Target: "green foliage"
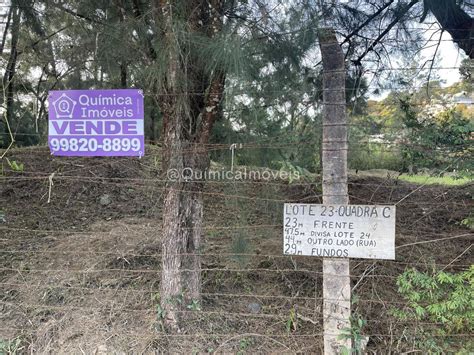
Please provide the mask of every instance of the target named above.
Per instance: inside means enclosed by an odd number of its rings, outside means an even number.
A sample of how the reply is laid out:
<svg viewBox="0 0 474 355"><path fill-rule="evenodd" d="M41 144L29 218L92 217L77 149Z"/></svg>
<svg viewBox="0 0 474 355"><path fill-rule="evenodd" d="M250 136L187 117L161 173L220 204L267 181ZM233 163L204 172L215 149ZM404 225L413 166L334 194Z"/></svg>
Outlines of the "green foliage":
<svg viewBox="0 0 474 355"><path fill-rule="evenodd" d="M363 331L365 326L367 325L367 321L361 317L361 316L355 309L350 316L350 326L342 329L340 334L338 335L338 339L342 340L345 339L350 339L352 344L351 348L344 347L342 350L342 355L361 355L365 353L365 348L367 344L367 337L363 335ZM358 295L353 295L351 301L352 306L357 305L359 301Z"/></svg>
<svg viewBox="0 0 474 355"><path fill-rule="evenodd" d="M249 230L245 228L241 229L230 230L229 235L231 239L230 247L230 251L232 254L232 258L240 264L245 265L248 261L248 254L251 254L252 250L251 235ZM229 218L235 219L235 225L248 225L251 217L251 209L247 201L241 199L231 198L225 200L226 207L232 211ZM238 195L242 193L239 189L240 185L234 182L231 182L223 188L225 193L231 195Z"/></svg>
<svg viewBox="0 0 474 355"><path fill-rule="evenodd" d="M472 169L472 155L474 151L469 141L471 133L474 131L474 123L471 118L469 110L464 110L462 106L448 108L442 111L428 112L422 112L420 109L413 105L410 99L402 99L400 102L400 108L403 112L403 122L408 129L406 137L408 144L402 146L402 153L406 166L425 167L442 169L447 168L459 170Z"/></svg>
<svg viewBox="0 0 474 355"><path fill-rule="evenodd" d="M222 30L210 39L204 28L190 28L188 19L191 2L182 0L173 2L173 41L163 41L165 23L152 1L135 1L115 2L83 0L68 3L66 12L64 1L40 0L21 0L21 22L18 46L21 50L16 68L13 116L10 123L17 145L24 146L45 143L47 120L46 102L49 90L136 87L143 88L145 95L145 136L156 142L162 119L158 103L172 51L178 53L180 60L192 63L190 71L178 71L178 81L183 93L203 92L209 73L220 70L226 73L225 91L222 117L216 124L212 138L212 143L251 143L261 145L265 148L245 149L236 153L237 164L278 168L287 162L312 172L320 172L322 77L317 39L321 12L326 14L325 26L331 26L346 35L358 28L357 36L351 36L346 55L348 65L346 80L346 104L353 124L366 123L369 128L357 133L351 132L350 166L355 169L384 168L394 170L408 169L406 165L437 167L445 165L460 156L467 157L472 151L461 150L461 141L473 129L462 120L452 119L453 113L448 113L447 124L417 126L405 120L406 128L411 130L408 142L423 146L423 150L411 148L399 153L388 152L372 143L363 149L355 144L376 134L384 134L388 140L405 137L404 130L388 132L398 123L403 123L404 109L408 118L419 118L419 112L397 107L398 99L395 94L379 103L367 100L368 88L367 79L361 75L358 57L363 53L368 38L373 38L373 31L393 21L395 25L386 38L399 41L388 51L377 44L366 53L366 59L375 60L381 69L394 54L418 53L422 44L423 31L408 30L404 25L414 17L401 15L405 6L400 3L373 22L366 23L367 15L380 9L378 3L366 1L333 5L328 2L274 2L224 1L224 21ZM472 60L463 60L460 70L463 82L453 86L451 94L472 90ZM408 88L414 83L406 74L388 78L393 71L378 70L373 74L384 84L394 83ZM0 124L0 147L7 147L11 141L4 120ZM230 159L226 151L215 150L211 159L226 163ZM430 94L437 97L443 91L439 81L431 81ZM414 103L427 98L423 91L414 93ZM432 156L430 150L442 148ZM403 55L410 60L412 66L413 56ZM468 110L460 115L468 117Z"/></svg>
<svg viewBox="0 0 474 355"><path fill-rule="evenodd" d="M29 146L38 144L45 141L46 125L44 120L36 121L37 114L34 105L30 102L24 102L20 101L14 103L13 108L14 115L11 118L7 125L5 116L1 114L0 125L0 148L5 148L9 146L11 142L10 132L8 126L8 124L13 134L16 146ZM21 92L21 94L25 94L28 92Z"/></svg>
<svg viewBox="0 0 474 355"><path fill-rule="evenodd" d="M18 163L18 162L14 160L9 160L7 157L6 159L7 163L12 170L16 172L23 172L24 170L24 164L22 163Z"/></svg>
<svg viewBox="0 0 474 355"><path fill-rule="evenodd" d="M435 184L447 186L459 186L467 184L473 182L472 178L464 177L450 176L446 175L442 176L434 176L422 174L413 175L409 175L401 174L398 178L402 180L417 184L426 185L433 185Z"/></svg>
<svg viewBox="0 0 474 355"><path fill-rule="evenodd" d="M190 44L194 47L194 51L197 61L205 68L206 72L211 73L216 70L220 70L230 75L246 76L245 68L248 68L248 63L245 44L243 44L240 37L234 36L229 33L223 32L212 39L206 36L195 35L189 38Z"/></svg>
<svg viewBox="0 0 474 355"><path fill-rule="evenodd" d="M0 355L16 355L21 353L24 348L23 344L22 346L22 341L20 337L16 337L12 339L3 340L5 339L0 339Z"/></svg>
<svg viewBox="0 0 474 355"><path fill-rule="evenodd" d="M290 310L290 312L287 320L285 324L286 331L289 333L297 330L297 312L294 306Z"/></svg>
<svg viewBox="0 0 474 355"><path fill-rule="evenodd" d="M187 305L187 309L194 311L200 311L201 309L201 305L199 301L194 299Z"/></svg>
<svg viewBox="0 0 474 355"><path fill-rule="evenodd" d="M470 216L464 219L459 223L464 226L465 226L470 229L474 229L474 215L470 215Z"/></svg>
<svg viewBox="0 0 474 355"><path fill-rule="evenodd" d="M367 144L362 147L357 145L354 146L354 149L349 149L348 156L348 164L350 169L366 170L377 169L384 169L396 171L401 171L403 164L403 160L400 153L392 148L384 145L376 144Z"/></svg>
<svg viewBox="0 0 474 355"><path fill-rule="evenodd" d="M154 293L151 297L153 303L155 303L155 309L158 323L160 328L164 329L163 321L166 315L166 311L161 305L161 295L158 293ZM169 304L178 305L184 303L184 292L177 295L166 300ZM193 311L201 311L201 305L199 301L194 299L189 302L186 306L186 308Z"/></svg>
<svg viewBox="0 0 474 355"><path fill-rule="evenodd" d="M357 115L352 120L352 124L349 128L349 140L348 163L349 168L361 170L380 169L385 169L397 171L402 170L403 164L402 154L397 145L393 140L391 135L394 131L391 127L397 123L394 117L395 110L391 108L389 104L383 103L369 102L369 112L365 115Z"/></svg>
<svg viewBox="0 0 474 355"><path fill-rule="evenodd" d="M240 355L245 353L246 350L251 346L253 342L252 339L248 338L242 338L239 342L239 351L236 353Z"/></svg>
<svg viewBox="0 0 474 355"><path fill-rule="evenodd" d="M456 334L471 333L474 329L474 265L467 270L456 273L451 273L441 270L434 270L430 272L420 272L413 268L406 271L398 277L397 282L399 292L408 304L405 308L393 310L394 315L400 319L406 321L413 320L439 324L438 326L422 325L415 340L422 351L447 352L465 350L474 350L473 348L468 349L472 344L460 342Z"/></svg>
<svg viewBox="0 0 474 355"><path fill-rule="evenodd" d="M312 181L314 177L308 170L302 167L295 165L288 161L284 161L282 162L281 163L280 172L282 172L287 173L285 174L289 176L289 183L297 182L303 179L306 180Z"/></svg>
<svg viewBox="0 0 474 355"><path fill-rule="evenodd" d="M165 315L165 311L161 306L159 303L157 305L156 303L156 308L157 318L160 320L164 319Z"/></svg>
<svg viewBox="0 0 474 355"><path fill-rule="evenodd" d="M426 169L434 171L455 171L460 175L472 175L473 164L472 159L473 150L470 138L474 128L474 123L472 119L474 112L470 106L456 103L456 95L469 96L473 89L468 90L464 82L456 83L444 89L439 81L430 81L428 86L413 90L409 79L406 83L406 89L392 91L385 100L377 101L368 101L367 114L359 114L353 117L349 137L350 142L349 157L349 166L354 169L384 168L404 172L414 173ZM400 82L403 88L403 78L399 78Z"/></svg>
<svg viewBox="0 0 474 355"><path fill-rule="evenodd" d="M472 91L472 90L474 83L474 59L466 58L461 62L461 64L459 70L460 74L462 78L463 89L467 91Z"/></svg>
<svg viewBox="0 0 474 355"><path fill-rule="evenodd" d="M164 331L165 329L164 320L166 315L166 311L165 310L161 305L161 297L159 293L156 293L151 295L151 299L154 304L155 302L155 308L157 320L156 318L156 328L159 330Z"/></svg>
<svg viewBox="0 0 474 355"><path fill-rule="evenodd" d="M159 293L154 293L156 294L152 294L151 298L154 303L156 303L156 311L158 320L160 320L164 319L165 315L165 311L161 306L161 302L160 304L161 298L161 297Z"/></svg>

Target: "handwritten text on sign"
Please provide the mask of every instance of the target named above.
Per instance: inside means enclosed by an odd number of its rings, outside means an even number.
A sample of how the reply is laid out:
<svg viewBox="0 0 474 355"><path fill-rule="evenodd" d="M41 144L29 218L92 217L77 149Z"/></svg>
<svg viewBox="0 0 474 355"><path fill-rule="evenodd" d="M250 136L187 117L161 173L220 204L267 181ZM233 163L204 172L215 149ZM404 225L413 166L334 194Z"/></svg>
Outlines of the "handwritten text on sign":
<svg viewBox="0 0 474 355"><path fill-rule="evenodd" d="M367 205L328 205L306 204L284 204L284 254L291 255L302 255L326 257L385 259L395 259L395 206Z"/></svg>
<svg viewBox="0 0 474 355"><path fill-rule="evenodd" d="M49 91L49 115L48 142L52 154L64 156L144 156L144 103L142 90L132 89L121 89L119 90L83 90Z"/></svg>

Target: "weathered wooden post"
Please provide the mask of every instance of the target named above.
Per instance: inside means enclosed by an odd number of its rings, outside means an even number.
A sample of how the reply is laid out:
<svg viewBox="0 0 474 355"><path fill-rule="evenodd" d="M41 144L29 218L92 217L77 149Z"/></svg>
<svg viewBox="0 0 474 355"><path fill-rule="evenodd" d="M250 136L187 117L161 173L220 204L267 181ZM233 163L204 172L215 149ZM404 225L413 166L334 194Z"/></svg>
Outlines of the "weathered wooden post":
<svg viewBox="0 0 474 355"><path fill-rule="evenodd" d="M323 205L343 205L348 204L347 170L347 152L348 148L347 135L347 121L345 99L345 73L344 56L333 29L322 29L318 34L323 64L323 113L322 166L323 170L322 177ZM351 301L349 258L324 258L323 263L323 290L324 354L340 354L342 347L351 348L351 340L338 338L342 328L350 327Z"/></svg>
<svg viewBox="0 0 474 355"><path fill-rule="evenodd" d="M322 163L323 167L323 204L284 203L283 250L284 255L294 255L323 257L323 310L324 332L324 355L340 354L344 348L351 349L353 340L342 337L344 328L350 328L351 302L351 292L349 258L382 259L395 260L395 229L396 211L395 206L381 205L348 205L347 168L347 124L345 94L345 70L343 54L333 29L320 30L319 37L323 66L323 98L324 102L323 117Z"/></svg>

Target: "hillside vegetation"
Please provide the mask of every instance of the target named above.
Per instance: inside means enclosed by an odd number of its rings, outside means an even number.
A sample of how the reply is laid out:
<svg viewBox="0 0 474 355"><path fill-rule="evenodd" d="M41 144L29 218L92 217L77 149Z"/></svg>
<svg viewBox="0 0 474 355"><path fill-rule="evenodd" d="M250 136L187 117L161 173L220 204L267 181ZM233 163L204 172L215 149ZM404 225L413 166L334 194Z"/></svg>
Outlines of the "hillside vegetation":
<svg viewBox="0 0 474 355"><path fill-rule="evenodd" d="M186 352L320 352L322 347L321 297L322 267L320 258L282 256L282 203L290 201L321 203L320 184L309 181L208 181L205 190L205 239L203 247L203 305L189 305L188 322L181 333L172 335L162 330L159 303L160 237L163 184L159 177L159 149L150 146L144 159L108 158L69 158L51 157L46 147L16 149L11 152L11 159L24 165L21 172L4 166L0 187L2 206L0 272L2 317L0 331L4 344L30 352L71 353L80 349L87 353L171 351ZM470 252L463 253L471 244L472 232L463 222L472 210L472 183L461 186L417 185L388 176L374 177L360 171L350 177L350 200L356 204L397 204L396 261L353 260L351 265L354 293L354 315L365 320L360 334L368 336L368 348L373 350L403 352L424 341L437 343L440 338L452 349L468 348L467 325L451 332L451 337L439 337L437 323L427 317L414 322L394 315L395 308L403 310L407 300L398 290L397 279L404 271L413 268L422 272L432 272L435 268L457 273L472 262Z"/></svg>

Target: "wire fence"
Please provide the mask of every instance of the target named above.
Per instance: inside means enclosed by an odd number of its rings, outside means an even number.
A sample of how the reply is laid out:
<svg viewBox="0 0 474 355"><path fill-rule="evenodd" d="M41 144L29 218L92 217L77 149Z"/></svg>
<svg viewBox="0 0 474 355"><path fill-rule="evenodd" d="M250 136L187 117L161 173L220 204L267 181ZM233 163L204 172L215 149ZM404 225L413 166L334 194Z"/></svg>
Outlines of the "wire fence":
<svg viewBox="0 0 474 355"><path fill-rule="evenodd" d="M31 164L22 172L6 171L0 178L2 193L5 199L4 222L0 227L0 277L2 320L1 336L7 338L20 337L28 349L52 350L63 340L71 352L79 343L66 339L84 339L99 335L109 349L123 348L146 352L151 349L206 350L227 352L253 348L290 352L307 351L318 352L321 348L323 316L322 276L336 278L342 275L323 273L321 258L283 255L281 209L283 202L319 202L322 197L318 175L311 175L312 181L259 180L245 181L206 181L204 191L195 191L191 181L183 181L182 193L201 193L207 206L203 228L204 249L196 254L184 253L179 256L201 257L202 300L199 305L191 304L181 312L188 322L180 334L163 331L159 305L161 264L161 207L167 180L160 175L154 159L159 153L137 160L118 159L108 160L75 159L69 162L49 156L47 149L37 148L12 151L12 155L20 160L47 161L47 166ZM397 260L352 260L350 278L357 301L352 306L354 312L365 317L366 325L362 332L380 349L401 350L426 339L427 332L434 338L458 339L462 343L472 335L464 332L439 333L446 324L428 319L403 320L395 315L398 310L410 310L413 302L397 295L397 280L404 271L413 268L430 273L435 271L466 272L471 267L470 250L474 234L458 223L474 205L468 195L470 184L453 188L425 185L413 185L398 180L396 176L363 178L353 174L349 180L351 203L397 204ZM96 201L106 193L114 200L105 206ZM253 143L252 148L271 149L280 145ZM195 269L183 268L178 273L191 273ZM216 145L215 149L228 149L227 145ZM419 301L418 306L428 306L427 302ZM338 299L324 299L330 304ZM108 217L116 209L119 214ZM44 199L50 190L49 202Z"/></svg>
<svg viewBox="0 0 474 355"><path fill-rule="evenodd" d="M283 225L279 219L284 202L322 202L320 176L316 174L291 182L281 178L241 180L183 179L175 191L202 196L208 206L202 228L205 246L201 252L168 255L201 259L202 299L200 305L190 304L181 312L188 322L179 334L164 331L160 316L161 234L161 207L169 178L162 176L157 161L166 147L155 144L145 158L131 162L125 159L77 160L66 162L51 156L47 145L11 151L31 162L30 167L20 172L5 171L0 177L3 201L0 217L0 289L0 320L7 327L0 327L0 339L20 337L30 351L50 352L69 341L72 347L64 349L78 351L73 340L99 336L105 345L145 353L149 348L168 349L168 339L176 339L173 349L189 352L245 351L250 345L292 352L318 352L322 346L323 302L338 304L339 299L322 298L322 277L349 277L354 296L353 313L364 318L367 325L361 332L381 350L405 351L426 339L428 331L430 338L465 339L473 334L458 332L438 332L447 324L418 317L403 319L395 314L401 310L413 310L413 301L399 296L397 281L403 272L412 268L431 273L438 271L465 272L472 267L470 255L473 233L460 224L473 206L468 192L473 183L453 189L429 186L425 183L415 186L398 181L399 174L368 179L355 175L349 179L350 203L391 204L398 206L396 260L352 260L350 275L324 273L319 258L283 255ZM368 141L349 142L349 152L372 152L399 153L403 149L430 154L449 153L445 148L407 142L402 139L391 141ZM240 143L238 150L250 152L295 149L314 143L314 139L286 132L279 135ZM368 83L367 87L347 86L346 91L358 94L374 89L382 90L418 91L429 87L429 83L412 85ZM405 68L379 67L376 72L396 73L459 70L460 66L429 66L425 64ZM210 153L230 151L230 144L190 144L179 153L191 152L201 148ZM445 98L433 100L428 96L409 102L414 107L425 107L428 103L447 107L456 103ZM316 87L299 101L305 107L319 108L321 104L307 95L328 91ZM182 96L203 96L204 92L144 93L145 97ZM232 96L247 95L249 90L260 91L251 85L225 88ZM18 137L46 137L42 132L13 132L0 135ZM385 133L403 132L407 127L380 123ZM347 126L354 129L373 129L373 124L354 122ZM96 202L106 193L116 199L104 205ZM266 90L265 95L285 95L288 89ZM328 105L356 107L358 102L337 102ZM458 149L472 149L472 141L457 143ZM225 115L238 116L241 108L224 110ZM197 271L183 267L175 273L179 276ZM322 129L328 126L313 121L312 128ZM194 188L196 181L205 184L204 190ZM438 45L446 39L425 39ZM375 69L368 67L363 73L374 73ZM48 163L44 166L33 163L37 160ZM94 352L98 349L79 349L83 352ZM430 306L421 300L416 306ZM256 108L269 109L270 104Z"/></svg>
<svg viewBox="0 0 474 355"><path fill-rule="evenodd" d="M420 342L437 338L465 342L473 334L444 330L446 323L430 321L427 317L401 318L396 312L430 304L403 298L398 292L400 274L412 268L430 273L440 271L465 272L472 267L472 232L461 223L472 210L472 183L453 188L427 185L428 180L417 186L400 181L397 174L384 177L350 176L349 195L351 203L392 204L398 207L397 225L396 260L352 260L350 275L324 273L320 258L283 255L282 204L286 202L322 203L320 175L313 174L295 182L279 178L242 180L206 180L182 179L174 191L203 197L206 207L202 229L204 247L197 253L166 254L201 259L202 299L199 304L190 304L180 311L187 321L180 333L169 333L164 330L160 306L160 279L163 253L161 247L163 198L169 188L157 161L166 147L156 145L143 159L131 161L126 159L100 160L75 159L67 162L50 155L48 146L11 150L11 155L29 163L23 171L2 170L0 177L0 324L0 353L5 339L20 339L29 352L62 352L102 353L86 344L104 344L107 352L146 352L157 349L196 353L260 351L317 353L322 348L323 300L329 304L338 304L339 299L322 298L322 277L350 277L354 299L354 316L362 316L368 325L360 333L377 349L391 353L414 350ZM448 154L448 149L402 141L368 141L351 142L346 148L350 153L379 151L397 153L408 148L417 153ZM286 132L280 135L242 143L239 150L248 152L297 149L316 142ZM425 72L460 70L459 66L437 66L434 57L423 64L406 67L378 67L368 61L363 74L409 74ZM418 91L430 87L429 83L381 85L371 82L363 87L357 84L345 88L357 97L371 90ZM226 88L226 94L245 97L251 91L277 97L293 89L264 90L252 85ZM322 104L314 97L326 91L315 87L297 94L300 105L320 110ZM229 152L230 144L190 144L179 153L192 152L200 147L211 153ZM458 103L446 98L432 100L429 95L409 102L414 108L426 107L427 103L448 107ZM145 97L206 96L205 92L184 91L171 93L144 92ZM0 136L47 138L45 132L17 132L16 128ZM452 41L441 37L422 40L423 47ZM403 131L407 127L380 123L385 133ZM238 120L241 111L240 107L232 107L222 113ZM356 129L372 129L375 125L355 122L347 126ZM386 38L383 46L400 46L400 39ZM304 27L295 31L275 33L280 36L291 35L312 29ZM326 104L356 108L356 101ZM457 144L457 149L472 149L472 140ZM413 27L404 30L437 31L441 29ZM176 274L192 273L197 270L183 267ZM367 44L379 42L378 38L364 37ZM20 52L33 48L35 41L20 48ZM322 129L331 125L312 123L313 128ZM36 58L36 63L47 65L50 61ZM40 15L45 15L44 9L32 9ZM258 109L269 109L271 105L254 106ZM136 23L146 20L146 12ZM405 37L407 43L419 41ZM196 181L205 185L196 189ZM469 109L473 102L463 102ZM272 11L285 3L278 2Z"/></svg>

